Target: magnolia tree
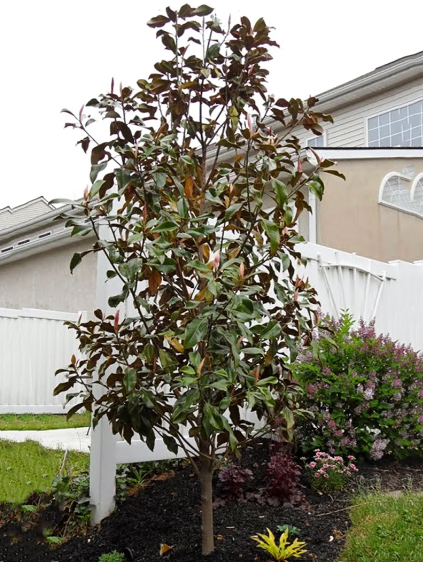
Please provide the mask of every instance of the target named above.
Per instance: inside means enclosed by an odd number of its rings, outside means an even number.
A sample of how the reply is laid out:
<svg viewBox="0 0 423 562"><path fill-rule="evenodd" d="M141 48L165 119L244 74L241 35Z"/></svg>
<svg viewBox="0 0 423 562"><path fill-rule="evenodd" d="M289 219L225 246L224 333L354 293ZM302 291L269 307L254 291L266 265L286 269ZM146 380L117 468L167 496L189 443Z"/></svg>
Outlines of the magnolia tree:
<svg viewBox="0 0 423 562"><path fill-rule="evenodd" d="M301 257L296 245L302 240L294 229L300 213L310 209L306 199L309 190L320 199L324 190L320 172L335 173L331 162L303 152L291 131L302 127L320 135L319 121L329 121L331 117L312 111L316 100L284 99L268 95L265 88L270 47L277 47L263 18L254 25L245 17L225 30L208 6L185 6L149 20L169 56L155 64L154 74L137 82L137 88L121 87L90 101L77 115L65 110L74 120L66 124L83 132L80 142L85 153L91 149L91 187L86 190L83 201L72 205L79 213L68 220L74 237L93 232L97 239L91 249L72 257L72 271L89 252L103 252L109 262L108 278L118 278L121 290L108 301L112 309L129 300L135 312L131 317L95 311L93 320L69 324L79 338L82 360L73 358L68 368L60 370L67 378L55 390L75 399L75 388L84 388L69 415L84 407L93 413L93 424L106 415L114 431L130 442L135 433L152 449L159 437L174 454L182 448L200 479L203 555L213 551L212 477L217 453L233 453L255 435L253 424L246 420L246 410L259 416L263 433L277 424L284 439L291 438L299 390L285 366L287 358L293 359L299 340L310 337L317 302L313 289L295 275L294 265ZM97 140L92 132L94 119L88 112L95 113L111 124L106 140Z"/></svg>

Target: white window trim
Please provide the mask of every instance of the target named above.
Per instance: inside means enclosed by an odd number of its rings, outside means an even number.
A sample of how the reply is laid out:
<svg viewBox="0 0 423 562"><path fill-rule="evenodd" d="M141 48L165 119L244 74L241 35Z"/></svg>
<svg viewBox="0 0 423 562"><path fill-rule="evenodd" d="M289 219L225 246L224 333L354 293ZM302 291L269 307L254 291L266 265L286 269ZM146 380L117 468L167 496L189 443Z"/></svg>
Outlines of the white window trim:
<svg viewBox="0 0 423 562"><path fill-rule="evenodd" d="M378 203L382 203L392 207L398 210L402 210L402 208L390 203L385 201L382 197L383 195L383 191L387 181L393 177L397 177L409 183L413 179L408 176L395 172L391 172L387 174L386 174L382 180L380 185L378 197Z"/></svg>
<svg viewBox="0 0 423 562"><path fill-rule="evenodd" d="M419 181L423 179L423 172L418 174L417 174L415 178L414 179L413 184L411 189L411 193L410 197L411 201L414 201L415 199L415 192L417 185L419 182Z"/></svg>
<svg viewBox="0 0 423 562"><path fill-rule="evenodd" d="M391 172L386 174L382 180L380 185L378 197L378 202L379 204L395 210L401 212L423 219L423 214L409 209L405 209L395 204L389 202L382 199L383 191L386 183L390 178L395 177L399 178L409 183L412 182L410 193L410 200L414 202L414 196L417 184L423 177L423 173L418 173L414 179L409 176L396 172Z"/></svg>
<svg viewBox="0 0 423 562"><path fill-rule="evenodd" d="M403 104L391 107L383 111L378 111L377 113L371 114L365 117L365 139L366 147L369 147L369 125L369 120L373 118L389 112L404 108L415 103L419 102L423 102L423 98L420 97ZM384 147L370 147L371 148L386 148ZM394 146L390 148L395 148Z"/></svg>
<svg viewBox="0 0 423 562"><path fill-rule="evenodd" d="M423 147L379 148L363 147L359 147L356 149L338 149L335 147L330 147L325 149L315 149L320 155L328 159L337 161L348 160L352 160L393 158L406 159L423 158Z"/></svg>
<svg viewBox="0 0 423 562"><path fill-rule="evenodd" d="M311 137L306 138L304 142L305 142L305 148L311 148L315 149L320 147L312 147L308 146L308 142L311 140L315 139L317 137L323 137L324 147L327 147L327 133L325 129L322 134L323 135L314 135Z"/></svg>

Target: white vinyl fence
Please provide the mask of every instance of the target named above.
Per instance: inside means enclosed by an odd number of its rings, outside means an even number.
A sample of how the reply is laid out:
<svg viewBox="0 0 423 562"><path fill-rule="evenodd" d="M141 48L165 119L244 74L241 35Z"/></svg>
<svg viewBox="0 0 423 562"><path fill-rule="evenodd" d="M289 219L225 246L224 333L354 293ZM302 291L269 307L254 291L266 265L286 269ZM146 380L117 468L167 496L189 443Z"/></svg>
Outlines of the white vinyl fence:
<svg viewBox="0 0 423 562"><path fill-rule="evenodd" d="M311 284L317 289L322 311L338 317L341 310L349 309L358 321L362 316L366 322L376 318L376 327L378 331L390 334L393 338L419 349L423 349L423 262L414 264L397 261L389 263L382 263L355 255L308 243L299 248L303 256L309 260L306 267L299 267L298 274L310 279ZM175 458L158 438L154 452L150 451L144 443L139 440L134 440L131 446L112 434L107 421L103 418L92 435L91 462L91 502L93 506L93 521L98 522L110 512L114 504L116 464ZM105 283L107 265L104 256L99 256L97 277L98 281L98 307L109 312L107 305L108 296L119 292L115 280ZM128 312L124 306L122 313Z"/></svg>
<svg viewBox="0 0 423 562"><path fill-rule="evenodd" d="M64 394L53 398L53 389L61 381L55 375L56 369L68 365L72 354L77 354L77 342L72 331L63 325L63 321L76 321L79 314L30 309L14 310L0 308L0 413L63 413Z"/></svg>
<svg viewBox="0 0 423 562"><path fill-rule="evenodd" d="M363 318L366 322L375 319L377 332L388 334L394 339L406 344L410 344L417 350L423 350L423 261L412 263L397 261L385 263L314 244L308 243L300 247L302 255L308 259L308 265L299 273L310 278L310 284L316 288L323 312L338 316L341 310L349 309L357 320Z"/></svg>

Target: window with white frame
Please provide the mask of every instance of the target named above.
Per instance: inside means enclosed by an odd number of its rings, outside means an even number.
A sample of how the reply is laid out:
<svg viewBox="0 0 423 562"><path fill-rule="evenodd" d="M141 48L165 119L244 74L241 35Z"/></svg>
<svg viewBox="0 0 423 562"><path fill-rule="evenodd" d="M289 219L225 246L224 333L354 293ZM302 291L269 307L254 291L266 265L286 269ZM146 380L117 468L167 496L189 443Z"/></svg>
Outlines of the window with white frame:
<svg viewBox="0 0 423 562"><path fill-rule="evenodd" d="M368 119L368 143L369 147L423 147L423 100L377 115Z"/></svg>
<svg viewBox="0 0 423 562"><path fill-rule="evenodd" d="M325 141L324 134L321 134L323 135L313 137L307 140L307 146L310 147L316 148L325 146Z"/></svg>
<svg viewBox="0 0 423 562"><path fill-rule="evenodd" d="M389 173L382 181L379 194L379 202L390 206L400 211L405 211L419 217L423 218L423 172L416 176L413 170L407 168L400 173L396 172Z"/></svg>

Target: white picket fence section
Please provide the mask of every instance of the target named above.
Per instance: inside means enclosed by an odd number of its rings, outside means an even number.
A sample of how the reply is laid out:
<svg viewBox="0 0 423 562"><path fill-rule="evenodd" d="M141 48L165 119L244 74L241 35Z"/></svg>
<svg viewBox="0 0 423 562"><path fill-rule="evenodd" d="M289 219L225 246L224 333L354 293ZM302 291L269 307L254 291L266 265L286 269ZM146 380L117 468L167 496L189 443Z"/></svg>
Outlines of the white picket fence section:
<svg viewBox="0 0 423 562"><path fill-rule="evenodd" d="M78 345L74 335L62 322L67 321L75 321L79 314L30 309L14 310L0 308L0 413L63 413L64 395L53 397L53 389L61 381L55 375L56 369L68 365L72 354L77 354Z"/></svg>
<svg viewBox="0 0 423 562"><path fill-rule="evenodd" d="M317 289L322 311L338 317L342 309L349 309L357 319L364 318L367 322L375 318L377 330L423 351L423 262L407 263L400 261L385 263L310 243L299 246L302 255L308 259L307 266L298 266L298 275L309 278L312 285ZM92 433L91 462L91 501L93 508L93 521L98 522L112 510L114 505L116 465L120 463L137 462L174 458L161 440L157 439L154 452L150 451L142 441L134 440L131 446L112 434L107 422L104 418ZM98 307L109 312L107 304L108 296L119 291L116 280L105 282L107 265L104 256L99 256L97 277L98 281ZM129 312L124 305L122 313Z"/></svg>

